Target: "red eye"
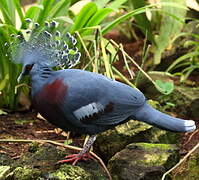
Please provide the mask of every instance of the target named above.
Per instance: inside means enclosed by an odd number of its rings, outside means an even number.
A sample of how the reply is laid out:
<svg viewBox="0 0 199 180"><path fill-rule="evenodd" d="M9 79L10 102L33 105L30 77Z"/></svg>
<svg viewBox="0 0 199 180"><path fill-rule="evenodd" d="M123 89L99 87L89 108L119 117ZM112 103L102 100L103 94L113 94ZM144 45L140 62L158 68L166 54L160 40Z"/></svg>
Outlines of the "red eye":
<svg viewBox="0 0 199 180"><path fill-rule="evenodd" d="M29 71L32 69L33 65L33 64L29 65L26 65L26 70Z"/></svg>

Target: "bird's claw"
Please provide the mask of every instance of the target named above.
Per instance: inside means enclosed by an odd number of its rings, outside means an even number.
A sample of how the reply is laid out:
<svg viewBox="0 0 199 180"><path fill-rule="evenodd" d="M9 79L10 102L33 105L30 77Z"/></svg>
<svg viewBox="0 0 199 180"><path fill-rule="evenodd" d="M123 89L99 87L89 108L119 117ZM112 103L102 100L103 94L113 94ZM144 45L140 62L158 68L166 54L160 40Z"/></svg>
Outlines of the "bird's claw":
<svg viewBox="0 0 199 180"><path fill-rule="evenodd" d="M58 164L72 162L72 165L77 165L75 164L79 161L86 161L90 159L95 160L96 162L95 158L90 155L90 153L83 153L85 154L80 155L82 154L74 154L66 156L64 160L62 160L58 161Z"/></svg>

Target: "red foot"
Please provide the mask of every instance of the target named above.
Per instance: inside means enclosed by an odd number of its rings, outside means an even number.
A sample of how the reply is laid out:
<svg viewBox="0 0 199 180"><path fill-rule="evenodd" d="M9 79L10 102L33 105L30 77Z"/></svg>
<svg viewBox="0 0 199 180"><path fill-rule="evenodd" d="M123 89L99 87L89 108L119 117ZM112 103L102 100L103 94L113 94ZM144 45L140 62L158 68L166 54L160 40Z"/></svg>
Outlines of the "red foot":
<svg viewBox="0 0 199 180"><path fill-rule="evenodd" d="M89 154L91 153L86 153L82 155L80 154L74 154L66 156L64 160L57 161L59 162L57 163L62 163L73 162L72 165L75 165L78 161L82 161L80 160L86 161L90 159L94 160L96 159Z"/></svg>

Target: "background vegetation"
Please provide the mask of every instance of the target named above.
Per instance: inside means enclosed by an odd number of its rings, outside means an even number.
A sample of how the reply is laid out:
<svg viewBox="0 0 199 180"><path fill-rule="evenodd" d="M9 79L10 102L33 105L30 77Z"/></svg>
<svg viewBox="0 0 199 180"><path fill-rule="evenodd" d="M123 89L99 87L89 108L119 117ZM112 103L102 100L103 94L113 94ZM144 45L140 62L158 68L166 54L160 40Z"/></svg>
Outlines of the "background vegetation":
<svg viewBox="0 0 199 180"><path fill-rule="evenodd" d="M23 84L18 85L16 81L21 69L21 65L13 64L10 60L9 48L5 44L12 41L11 35L22 33L36 22L44 27L46 21L50 22L54 21L58 22L57 30L63 33L69 32L76 35L82 55L81 61L76 68L79 68L102 73L111 78L120 80L134 87L142 81L142 75L148 78L160 92L167 94L171 93L175 85L171 82L164 82L159 79L155 81L147 74L159 70L161 74L168 74L172 73L176 76L180 76L180 81L185 82L188 77L199 68L199 51L198 44L199 36L197 32L198 27L197 12L197 8L194 10L186 5L185 0L163 0L157 1L133 0L117 0L113 1L109 0L95 0L91 2L86 1L77 9L77 4L81 1L73 0L38 0L29 5L30 1L10 0L0 0L0 108L5 111L10 110L15 110L20 108L19 104L23 105L23 99L29 95L29 88ZM135 59L126 52L122 44L106 38L107 35L115 29L119 31L129 42L142 41L142 52L140 53L139 60ZM165 62L164 58L166 53L171 51L176 52L176 49L187 49L171 61ZM116 63L124 61L124 66L118 70ZM33 20L31 25L26 22L27 18ZM132 71L132 66L135 67L135 72ZM192 28L186 28L192 24ZM125 69L125 74L122 69Z"/></svg>

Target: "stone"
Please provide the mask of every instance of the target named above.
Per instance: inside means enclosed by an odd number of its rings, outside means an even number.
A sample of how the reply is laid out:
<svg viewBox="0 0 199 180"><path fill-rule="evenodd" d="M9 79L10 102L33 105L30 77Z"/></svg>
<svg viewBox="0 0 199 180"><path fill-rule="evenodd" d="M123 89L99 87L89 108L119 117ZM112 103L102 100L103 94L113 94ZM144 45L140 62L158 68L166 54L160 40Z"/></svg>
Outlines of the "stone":
<svg viewBox="0 0 199 180"><path fill-rule="evenodd" d="M108 164L108 168L114 180L152 180L150 179L156 180L160 180L163 173L174 165L179 161L179 151L177 147L177 146L169 144L160 144L140 143L131 143L133 144L129 144L126 148L121 151L117 153L109 160Z"/></svg>
<svg viewBox="0 0 199 180"><path fill-rule="evenodd" d="M136 142L160 143L165 143L172 144L179 143L180 134L167 131L163 130L161 130L158 128L153 127L145 123L133 120L131 120L126 123L121 125L116 126L115 128L102 133L98 135L96 141L94 145L94 152L95 152L106 162L116 153L120 151L128 145L128 144Z"/></svg>
<svg viewBox="0 0 199 180"><path fill-rule="evenodd" d="M106 162L116 153L122 150L128 144L133 142L146 141L147 137L147 135L149 132L151 128L151 126L144 123L137 121L131 120L126 123L121 125L116 126L115 128L102 133L98 135L94 145L94 152L95 152Z"/></svg>
<svg viewBox="0 0 199 180"><path fill-rule="evenodd" d="M11 175L8 176L7 179L22 180L27 180L36 179L40 177L41 173L42 172L37 169L33 168L29 166L22 166L24 167L19 167L15 168Z"/></svg>
<svg viewBox="0 0 199 180"><path fill-rule="evenodd" d="M0 163L1 167L5 166L9 167L6 172L5 180L9 180L13 179L18 180L42 179L71 180L109 180L107 175L99 164L99 163L92 160L77 163L77 166L73 166L69 164L57 164L58 161L63 159L66 155L72 154L71 151L67 151L67 149L63 148L59 148L54 145L46 143L46 144L31 143L29 146L29 152L24 153L18 160L10 161L10 157L6 157L8 156L0 153L0 158L3 163Z"/></svg>

